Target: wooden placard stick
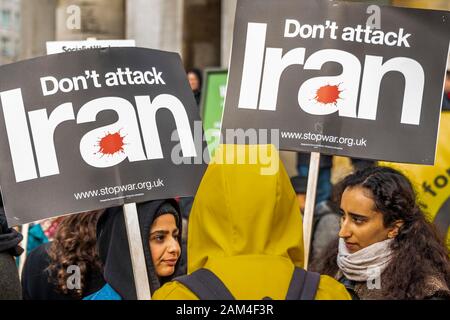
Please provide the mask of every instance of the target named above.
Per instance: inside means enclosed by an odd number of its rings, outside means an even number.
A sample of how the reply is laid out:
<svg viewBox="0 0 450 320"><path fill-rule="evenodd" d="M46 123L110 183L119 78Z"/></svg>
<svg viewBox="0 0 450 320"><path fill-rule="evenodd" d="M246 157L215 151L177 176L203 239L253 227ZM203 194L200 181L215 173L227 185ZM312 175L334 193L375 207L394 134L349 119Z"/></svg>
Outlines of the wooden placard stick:
<svg viewBox="0 0 450 320"><path fill-rule="evenodd" d="M137 297L138 300L151 300L151 294L147 271L145 258L138 217L136 203L124 204L124 215L128 241L130 250L133 273Z"/></svg>
<svg viewBox="0 0 450 320"><path fill-rule="evenodd" d="M311 242L312 227L315 204L317 185L319 172L320 152L312 152L310 158L310 163L309 167L307 189L306 196L305 209L303 217L303 225L304 247L304 269L307 270L308 269L309 257Z"/></svg>
<svg viewBox="0 0 450 320"><path fill-rule="evenodd" d="M30 224L24 224L23 226L22 224L21 230L20 230L23 236L22 245L23 250L24 250L19 259L19 269L18 267L19 272L19 276L21 279L23 268L27 257L28 251L27 253L28 237L29 228Z"/></svg>

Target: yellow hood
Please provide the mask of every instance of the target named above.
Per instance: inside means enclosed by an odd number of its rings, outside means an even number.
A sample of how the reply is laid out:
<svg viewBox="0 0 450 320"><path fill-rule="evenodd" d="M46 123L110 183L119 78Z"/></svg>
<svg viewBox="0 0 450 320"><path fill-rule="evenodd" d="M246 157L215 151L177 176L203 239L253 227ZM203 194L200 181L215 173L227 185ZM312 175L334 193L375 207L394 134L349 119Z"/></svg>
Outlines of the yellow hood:
<svg viewBox="0 0 450 320"><path fill-rule="evenodd" d="M188 274L205 266L208 259L247 255L256 255L277 256L289 259L298 267L303 267L303 231L301 216L295 193L293 189L288 176L279 158L278 150L272 145L221 145L216 152L214 162L209 165L200 185L190 214L188 232ZM240 158L245 157L245 162Z"/></svg>

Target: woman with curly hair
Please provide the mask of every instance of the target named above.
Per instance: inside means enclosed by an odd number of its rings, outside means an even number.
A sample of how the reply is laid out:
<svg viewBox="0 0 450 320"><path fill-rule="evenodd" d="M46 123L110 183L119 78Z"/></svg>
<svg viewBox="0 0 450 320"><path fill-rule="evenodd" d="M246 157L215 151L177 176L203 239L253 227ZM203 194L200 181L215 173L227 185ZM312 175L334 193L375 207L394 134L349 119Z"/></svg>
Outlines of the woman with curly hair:
<svg viewBox="0 0 450 320"><path fill-rule="evenodd" d="M342 215L339 235L340 239L329 252L319 270L323 273L333 276L344 284L356 299L450 299L450 270L449 253L441 238L437 234L432 224L427 221L417 202L413 188L409 180L401 173L393 169L385 167L372 167L355 173L345 178L340 184L339 193L340 211Z"/></svg>
<svg viewBox="0 0 450 320"><path fill-rule="evenodd" d="M42 245L31 252L27 258L22 274L22 286L24 299L41 300L78 300L98 290L105 284L101 273L102 269L96 246L96 223L103 211L91 211L64 217L59 225L53 242Z"/></svg>

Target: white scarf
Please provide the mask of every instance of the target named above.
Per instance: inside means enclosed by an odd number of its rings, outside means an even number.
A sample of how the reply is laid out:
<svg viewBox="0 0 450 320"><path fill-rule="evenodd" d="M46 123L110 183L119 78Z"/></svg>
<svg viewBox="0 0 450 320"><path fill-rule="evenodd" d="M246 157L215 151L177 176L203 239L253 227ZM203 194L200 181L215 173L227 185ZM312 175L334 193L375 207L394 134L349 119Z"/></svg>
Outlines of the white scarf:
<svg viewBox="0 0 450 320"><path fill-rule="evenodd" d="M341 237L339 240L339 247L337 259L337 264L347 279L357 281L366 281L374 278L374 272L379 276L380 276L392 258L392 252L390 248L393 239L389 239L379 242L373 244L354 253L350 253L347 248L344 241Z"/></svg>

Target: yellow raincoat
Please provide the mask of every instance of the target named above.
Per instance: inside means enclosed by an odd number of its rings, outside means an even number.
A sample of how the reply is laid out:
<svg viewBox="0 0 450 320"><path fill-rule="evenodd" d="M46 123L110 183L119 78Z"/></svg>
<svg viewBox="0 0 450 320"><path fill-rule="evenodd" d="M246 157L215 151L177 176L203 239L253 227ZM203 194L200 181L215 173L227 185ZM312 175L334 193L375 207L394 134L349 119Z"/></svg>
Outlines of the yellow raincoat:
<svg viewBox="0 0 450 320"><path fill-rule="evenodd" d="M303 267L303 241L301 216L295 194L286 171L279 160L278 151L271 145L248 146L240 145L222 145L216 152L215 163L210 164L199 187L189 219L188 234L188 274L205 267L213 272L220 278L236 299L245 299L258 300L264 297L280 300L285 299L294 268L294 266ZM328 276L321 276L316 299L351 299L343 285ZM152 298L158 300L198 299L191 291L178 282L174 281L166 284L155 292ZM245 156L245 159L237 159L238 155Z"/></svg>

